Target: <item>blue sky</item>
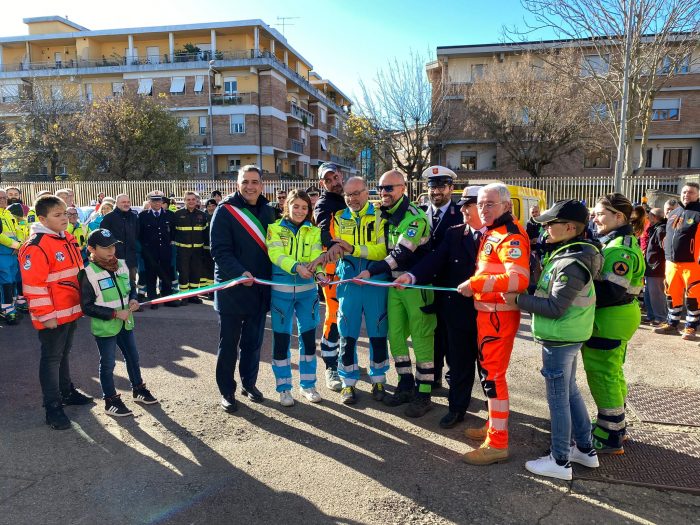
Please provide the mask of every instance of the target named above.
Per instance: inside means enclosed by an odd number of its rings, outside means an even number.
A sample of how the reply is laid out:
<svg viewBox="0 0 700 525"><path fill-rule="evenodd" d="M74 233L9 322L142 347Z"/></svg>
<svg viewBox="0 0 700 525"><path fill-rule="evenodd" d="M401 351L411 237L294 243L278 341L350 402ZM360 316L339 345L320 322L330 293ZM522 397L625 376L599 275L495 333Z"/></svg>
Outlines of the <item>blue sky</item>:
<svg viewBox="0 0 700 525"><path fill-rule="evenodd" d="M360 97L359 79L363 78L369 84L377 69L394 57L406 57L411 49L434 55L436 46L497 42L501 40L503 25L524 27L523 18L528 15L522 9L518 0L440 0L424 1L414 0L292 1L270 0L189 0L147 1L123 0L103 3L98 0L33 0L25 5L18 3L3 6L3 15L0 19L0 36L26 35L26 26L21 22L24 17L55 15L66 16L73 21L90 29L100 29L248 19L258 18L282 32L277 17L300 17L289 21L285 34L290 44L311 63L319 74L331 80L351 98Z"/></svg>

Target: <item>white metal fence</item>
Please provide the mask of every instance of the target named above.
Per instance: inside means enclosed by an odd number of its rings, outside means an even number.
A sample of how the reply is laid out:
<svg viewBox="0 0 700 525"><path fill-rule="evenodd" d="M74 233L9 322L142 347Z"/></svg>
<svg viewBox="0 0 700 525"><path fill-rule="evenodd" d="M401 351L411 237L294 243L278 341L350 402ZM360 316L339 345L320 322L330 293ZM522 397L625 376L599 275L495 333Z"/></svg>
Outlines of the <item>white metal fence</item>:
<svg viewBox="0 0 700 525"><path fill-rule="evenodd" d="M22 190L25 203L32 203L38 191L47 190L53 193L60 188L70 188L74 191L78 205L89 205L101 192L113 197L122 193L129 194L134 205L142 203L150 191L158 189L168 195L173 194L180 199L186 190L195 190L204 198L208 198L211 192L216 189L226 195L236 191L236 181L187 180L165 181L91 181L35 182L6 183L7 186L17 186ZM607 176L575 177L545 177L537 179L522 177L502 177L498 180L508 184L540 189L546 192L548 205L560 199L571 198L583 200L590 206L598 197L613 190L612 178ZM657 190L676 195L686 180L700 180L700 174L685 176L641 176L623 180L623 193L634 202L639 202L647 190ZM303 189L319 184L314 180L293 181L281 180L265 180L265 195L273 201L276 189L290 190L294 188ZM407 185L407 193L413 201L419 194L426 191L425 183L421 181L410 181ZM456 181L455 185L458 190L469 184L484 184L494 180L473 178L467 181ZM368 181L368 186L371 190L376 186L376 181Z"/></svg>

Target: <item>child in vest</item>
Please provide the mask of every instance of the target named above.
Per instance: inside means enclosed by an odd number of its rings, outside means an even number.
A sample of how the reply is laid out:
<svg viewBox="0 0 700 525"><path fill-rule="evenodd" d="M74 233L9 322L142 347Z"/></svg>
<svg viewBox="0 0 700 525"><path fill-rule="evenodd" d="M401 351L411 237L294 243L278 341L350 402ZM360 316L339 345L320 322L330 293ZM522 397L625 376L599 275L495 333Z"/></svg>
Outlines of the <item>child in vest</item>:
<svg viewBox="0 0 700 525"><path fill-rule="evenodd" d="M41 347L39 374L47 422L53 429L69 429L72 425L62 409L66 405L83 405L91 402L92 398L83 394L74 387L70 377L69 356L78 319L82 316L77 275L83 266L78 247L73 236L65 232L68 223L65 204L60 198L46 194L35 201L35 211L38 221L32 224L30 237L21 247L18 256L24 291L29 302L29 309L33 325L37 329Z"/></svg>
<svg viewBox="0 0 700 525"><path fill-rule="evenodd" d="M548 246L543 259L543 269L534 294L504 294L506 301L532 313L532 330L535 340L542 344L543 366L541 372L545 379L547 399L551 418L551 446L549 455L525 463L526 469L535 474L567 480L572 480L571 461L589 467L598 467L598 457L592 442L590 422L585 404L576 384L577 357L583 344L590 338L593 328L596 298L593 280L599 273L603 262L602 256L595 246L582 239L588 218L588 210L581 202L574 200L557 201L551 208L533 219L537 222L543 224L547 232L546 242ZM575 444L571 444L572 436Z"/></svg>
<svg viewBox="0 0 700 525"><path fill-rule="evenodd" d="M129 272L125 262L115 257L115 244L119 242L109 230L100 228L90 233L87 240L87 247L89 254L89 262L80 276L81 303L84 314L91 317L91 330L96 340L100 355L99 375L105 402L105 413L118 417L130 416L134 413L124 404L115 388L113 375L117 346L121 349L133 391L133 398L136 403L153 404L159 401L150 393L142 379L139 364L139 357L133 333L134 323L133 314L139 307L136 288L129 280Z"/></svg>

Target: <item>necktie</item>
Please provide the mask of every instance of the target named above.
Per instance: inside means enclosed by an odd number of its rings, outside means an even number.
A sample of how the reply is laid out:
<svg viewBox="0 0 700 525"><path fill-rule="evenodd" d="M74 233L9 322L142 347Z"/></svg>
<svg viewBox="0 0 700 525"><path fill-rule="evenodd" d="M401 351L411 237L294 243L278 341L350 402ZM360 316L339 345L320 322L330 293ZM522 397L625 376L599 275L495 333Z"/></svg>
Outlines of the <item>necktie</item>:
<svg viewBox="0 0 700 525"><path fill-rule="evenodd" d="M433 214L432 219L432 228L436 228L440 221L441 216L442 212L441 209L437 209Z"/></svg>
<svg viewBox="0 0 700 525"><path fill-rule="evenodd" d="M160 213L160 211L154 211L154 214L156 218L158 218Z"/></svg>
<svg viewBox="0 0 700 525"><path fill-rule="evenodd" d="M475 244L478 246L480 242L480 240L482 236L482 232L478 230L476 230L473 235L474 237Z"/></svg>

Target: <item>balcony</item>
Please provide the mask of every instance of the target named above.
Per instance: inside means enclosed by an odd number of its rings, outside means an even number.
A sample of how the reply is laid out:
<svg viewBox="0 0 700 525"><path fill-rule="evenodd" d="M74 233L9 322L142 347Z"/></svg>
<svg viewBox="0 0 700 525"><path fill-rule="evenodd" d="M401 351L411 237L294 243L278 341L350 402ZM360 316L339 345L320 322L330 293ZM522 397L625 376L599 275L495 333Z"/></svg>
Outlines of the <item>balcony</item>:
<svg viewBox="0 0 700 525"><path fill-rule="evenodd" d="M193 148L209 148L209 135L191 134L191 133L186 136L186 143L188 147Z"/></svg>
<svg viewBox="0 0 700 525"><path fill-rule="evenodd" d="M294 153L300 154L301 156L304 152L304 144L302 141L295 139L289 138L288 141L288 150Z"/></svg>
<svg viewBox="0 0 700 525"><path fill-rule="evenodd" d="M355 169L356 165L354 160L349 158L338 156L339 155L330 154L330 158L331 162L338 164L338 165L350 168Z"/></svg>
<svg viewBox="0 0 700 525"><path fill-rule="evenodd" d="M257 105L257 93L253 92L242 92L240 93L218 94L212 95L212 105L218 106L239 105Z"/></svg>
<svg viewBox="0 0 700 525"><path fill-rule="evenodd" d="M311 113L292 102L287 102L287 114L299 120L305 125L307 125L311 127L315 127L315 116Z"/></svg>
<svg viewBox="0 0 700 525"><path fill-rule="evenodd" d="M330 126L328 130L328 135L337 139L339 138L338 133L338 127L336 126Z"/></svg>

